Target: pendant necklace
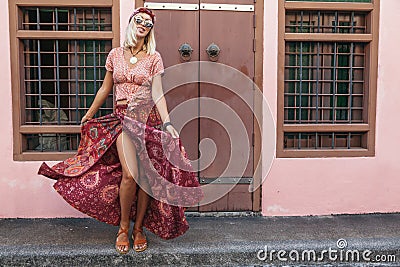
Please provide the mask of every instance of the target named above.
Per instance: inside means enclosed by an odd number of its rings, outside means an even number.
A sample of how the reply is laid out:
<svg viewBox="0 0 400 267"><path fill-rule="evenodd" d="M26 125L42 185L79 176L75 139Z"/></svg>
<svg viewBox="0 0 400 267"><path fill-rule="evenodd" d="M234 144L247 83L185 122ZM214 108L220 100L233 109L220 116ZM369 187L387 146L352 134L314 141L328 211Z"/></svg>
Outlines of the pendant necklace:
<svg viewBox="0 0 400 267"><path fill-rule="evenodd" d="M141 51L143 50L141 49L136 52L137 53L132 53L132 52L131 48L129 48L132 55L132 57L130 57L129 61L133 66L136 62L137 64L138 58L135 56Z"/></svg>

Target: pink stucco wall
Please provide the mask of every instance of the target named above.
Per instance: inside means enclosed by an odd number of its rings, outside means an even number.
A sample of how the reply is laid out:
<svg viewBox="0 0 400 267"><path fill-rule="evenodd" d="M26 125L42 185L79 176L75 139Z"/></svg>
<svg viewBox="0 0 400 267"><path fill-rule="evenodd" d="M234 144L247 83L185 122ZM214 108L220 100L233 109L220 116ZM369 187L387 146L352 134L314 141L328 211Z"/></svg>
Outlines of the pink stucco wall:
<svg viewBox="0 0 400 267"><path fill-rule="evenodd" d="M72 217L83 216L82 214L69 206L52 188L53 181L37 175L37 172L40 162L19 162L13 161L12 150L13 139L12 132L12 123L10 57L9 24L8 1L0 1L0 31L2 38L0 42L0 48L2 52L2 64L0 67L0 78L3 88L0 92L0 99L3 99L0 109L0 124L3 129L0 140L0 157L2 160L0 170L0 218L15 217ZM122 40L123 38L126 24L130 14L134 6L134 1L126 0L120 1L120 21L121 29L120 34ZM49 162L50 166L54 163Z"/></svg>
<svg viewBox="0 0 400 267"><path fill-rule="evenodd" d="M400 150L400 130L399 117L396 112L397 102L400 98L400 90L397 90L400 80L396 64L400 59L400 51L397 47L400 42L400 35L396 27L396 18L400 11L400 0L383 0L381 6L381 27L379 65L379 78L377 114L376 157L370 158L291 159L276 159L263 186L263 215L312 215L347 213L400 212L400 184L398 180L400 169L399 159L396 152ZM0 79L3 86L0 95L3 100L0 106L2 133L0 140L0 156L1 160L0 177L0 217L75 217L83 215L66 204L52 188L53 181L36 175L40 162L15 162L12 158L12 130L10 60L9 48L8 1L0 1L0 33L3 38L0 41L0 48L2 52L2 65L0 65ZM277 0L265 0L265 58L264 91L275 115L276 111ZM121 5L121 39L132 5L132 1L122 0ZM265 139L269 129L264 129Z"/></svg>
<svg viewBox="0 0 400 267"><path fill-rule="evenodd" d="M400 0L381 0L378 86L376 146L376 157L368 158L335 158L313 159L276 159L263 185L262 196L262 215L319 215L351 213L400 212L400 162L399 158L400 144L400 117L398 111L400 96L400 77L397 64L400 60L400 50L397 46L400 42L400 35L396 22L400 9ZM272 108L274 114L276 114L277 63L277 15L278 9L276 0L265 0L265 37L265 55L264 92ZM268 129L264 129L264 138L268 138ZM263 156L268 157L265 150Z"/></svg>

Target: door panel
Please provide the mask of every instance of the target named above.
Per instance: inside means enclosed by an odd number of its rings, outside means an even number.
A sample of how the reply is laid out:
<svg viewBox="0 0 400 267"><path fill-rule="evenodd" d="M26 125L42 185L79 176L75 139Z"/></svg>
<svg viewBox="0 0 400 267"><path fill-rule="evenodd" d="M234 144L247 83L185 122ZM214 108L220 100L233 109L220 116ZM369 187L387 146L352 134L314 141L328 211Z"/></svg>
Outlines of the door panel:
<svg viewBox="0 0 400 267"><path fill-rule="evenodd" d="M230 66L238 70L252 79L254 75L254 62L253 43L254 33L252 12L211 11L200 10L200 61L211 61L206 51L207 47L213 43L218 45L221 51L216 62ZM200 83L200 96L219 100L227 105L239 116L247 131L248 142L251 144L251 140L253 128L253 114L251 109L253 104L249 102L250 108L239 96L246 96L250 100L253 93L253 88L236 86L229 89L216 85ZM230 156L234 151L230 150L231 144L228 137L237 134L234 130L227 133L225 129L211 120L200 118L200 139L209 138L213 139L217 146L217 156L211 167L200 172L200 177L216 177L220 176L226 167ZM244 155L237 155L237 152L233 160L239 162L248 160L248 164L244 173L239 170L231 170L223 176L242 176L251 177L253 169L252 157L249 159ZM221 83L228 84L232 74L227 71L229 73L217 73L220 77ZM229 126L236 117L226 117L223 123ZM208 110L202 109L204 100L200 100L200 117ZM200 75L208 70L203 70L201 64L200 71ZM250 153L252 155L252 146Z"/></svg>
<svg viewBox="0 0 400 267"><path fill-rule="evenodd" d="M199 57L199 40L198 42L199 22L198 11L184 11L162 10L155 10L157 19L160 23L156 22L155 35L157 42L157 51L159 51L163 59L164 66L166 70L163 79L163 87L165 92L165 97L167 101L168 109L170 112L171 120L179 131L183 143L190 159L195 161L198 157L198 119L194 119L182 127L184 122L179 116L181 112L182 115L191 114L198 114L198 83L193 83L175 87L177 81L188 77L181 77L188 74L169 67L185 62L181 58L178 49L183 43L189 43L193 50L191 61L197 61ZM184 103L191 99L196 99L196 101L190 101L190 105L184 105L183 112L181 108L179 113L174 111L177 105ZM198 70L192 70L191 74L195 73L194 81L197 79Z"/></svg>
<svg viewBox="0 0 400 267"><path fill-rule="evenodd" d="M184 43L189 43L193 50L191 61L202 61L209 62L215 58L210 59L206 51L207 47L214 42L221 50L217 62L232 67L252 79L254 75L254 62L253 41L254 37L253 18L254 12L197 10L188 11L163 9L154 11L157 17L156 29L157 50L161 53L166 70L163 80L163 88L167 91L165 95L172 120L179 132L190 159L194 161L193 167L200 170L198 174L200 181L208 180L223 177L228 184L216 184L208 185L207 194L217 194L224 191L235 177L253 177L253 148L252 144L253 124L253 87L247 83L242 85L229 86L230 90L218 85L207 83L194 83L180 86L172 90L169 90L177 80L182 80L183 75L192 75L198 78L209 75L224 84L229 84L234 78L229 70L212 72L206 67L199 64L189 67L190 71L176 71L170 72L169 67L183 62L178 51L179 47ZM249 184L237 184L231 191L218 200L189 210L208 211L229 211L252 210L252 193L248 192ZM212 4L243 4L252 5L254 0L210 0L204 2ZM231 138L240 138L247 146L248 153L240 153L237 148L237 144L231 143ZM170 3L201 4L200 0L189 0L175 1L159 0L150 2ZM211 164L207 165L209 159L212 155L213 146L208 146L208 138L214 142L216 154ZM245 136L234 130L238 121L243 127ZM179 107L184 102L191 103L178 111L174 112L175 107ZM228 172L226 169L230 161L236 161L243 164L233 164ZM222 106L213 106L209 100L219 102ZM186 122L188 115L194 114L195 119ZM238 96L243 96L250 100L247 104ZM218 117L219 122L202 116ZM232 113L223 113L230 108ZM219 107L223 107L224 111L219 112ZM199 154L199 146L202 151L203 155ZM229 158L234 155L233 159Z"/></svg>
<svg viewBox="0 0 400 267"><path fill-rule="evenodd" d="M252 204L252 194L248 192L249 184L238 184L227 194L218 200L208 204L199 206L199 211L202 212L227 211L246 211L251 210ZM225 186L216 184L217 185L213 185L213 189L208 193L218 195L221 191L225 190Z"/></svg>
<svg viewBox="0 0 400 267"><path fill-rule="evenodd" d="M206 97L200 99L200 139L209 138L215 142L217 154L212 164L199 173L200 178L232 177L253 177L253 148L252 144L253 122L252 102L253 92L252 84L246 83L228 88L208 83L200 83L200 97ZM253 18L253 12L218 11L200 10L200 61L215 61L232 67L246 75L251 79L254 77L254 62L253 41L254 37ZM249 184L237 184L232 190L219 200L199 207L199 211L239 211L252 209L252 193L248 192ZM207 106L206 99L217 99L232 109L232 114L226 116L220 123L204 117L210 114ZM200 76L202 80L204 75L213 76L223 84L232 85L230 81L235 78L229 70L211 73L201 64L200 69ZM210 44L215 44L221 49L218 58L210 58L206 51ZM236 139L248 143L248 154L235 150L239 146L231 141ZM239 121L245 129L245 136L240 131L232 130L232 125ZM219 184L213 184L215 192L221 192L226 186ZM229 1L230 4L252 4L250 0L245 1ZM215 108L215 113L221 113L220 108ZM249 102L245 103L240 96L245 97ZM221 3L217 1L207 1L207 3ZM240 129L236 125L233 129Z"/></svg>

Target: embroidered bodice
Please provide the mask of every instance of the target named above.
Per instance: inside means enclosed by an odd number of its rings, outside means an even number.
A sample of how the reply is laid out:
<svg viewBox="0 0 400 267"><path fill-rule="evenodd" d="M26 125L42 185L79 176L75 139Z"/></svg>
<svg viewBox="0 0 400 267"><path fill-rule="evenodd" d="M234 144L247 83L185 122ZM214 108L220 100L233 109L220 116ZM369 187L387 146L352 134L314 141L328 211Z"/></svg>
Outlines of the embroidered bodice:
<svg viewBox="0 0 400 267"><path fill-rule="evenodd" d="M113 78L115 89L115 97L116 101L126 99L129 103L137 102L138 104L144 100L148 101L152 99L151 86L152 78L156 75L163 73L164 69L162 59L160 55L157 51L152 55L147 54L135 64L133 65L126 60L124 56L124 47L118 47L112 49L109 53L106 61L105 68L109 71L113 72Z"/></svg>

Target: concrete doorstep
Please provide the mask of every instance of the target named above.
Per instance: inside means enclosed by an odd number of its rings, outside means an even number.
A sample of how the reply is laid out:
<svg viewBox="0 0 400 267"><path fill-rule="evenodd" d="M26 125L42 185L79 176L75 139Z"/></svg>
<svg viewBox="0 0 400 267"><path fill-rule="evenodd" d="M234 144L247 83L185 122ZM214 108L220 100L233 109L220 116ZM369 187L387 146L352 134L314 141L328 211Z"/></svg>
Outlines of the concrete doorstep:
<svg viewBox="0 0 400 267"><path fill-rule="evenodd" d="M0 266L177 266L345 266L400 266L400 214L382 214L297 217L225 216L211 217L188 214L190 228L186 234L171 240L164 240L147 231L149 247L145 252L137 253L132 250L126 255L120 255L113 249L118 228L90 219L0 219Z"/></svg>

